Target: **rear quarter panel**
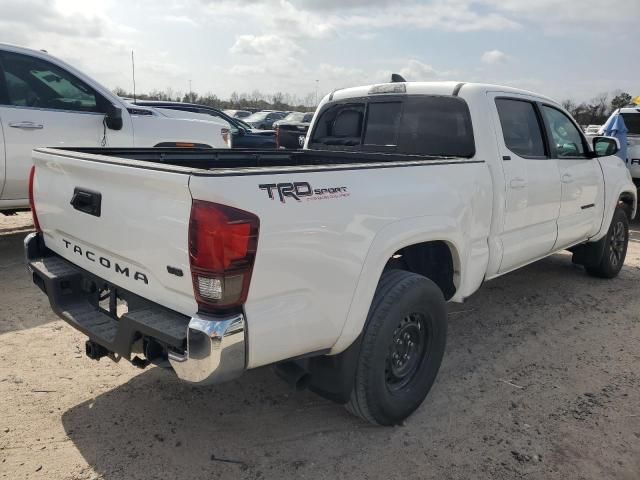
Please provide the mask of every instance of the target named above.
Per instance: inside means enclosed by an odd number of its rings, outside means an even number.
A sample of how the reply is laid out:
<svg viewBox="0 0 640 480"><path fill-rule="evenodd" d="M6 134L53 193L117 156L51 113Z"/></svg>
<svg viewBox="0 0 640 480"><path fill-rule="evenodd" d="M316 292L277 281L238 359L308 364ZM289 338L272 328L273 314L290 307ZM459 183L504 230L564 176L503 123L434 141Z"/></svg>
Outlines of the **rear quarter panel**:
<svg viewBox="0 0 640 480"><path fill-rule="evenodd" d="M252 212L260 217L260 229L256 261L245 310L248 324L248 364L251 368L308 353L331 349L335 354L347 347L361 331L380 274L390 255L403 246L430 240L445 240L453 247L457 273L456 282L459 292L476 289L484 275L488 255L486 241L490 224L492 193L488 168L484 162L457 161L446 165L431 164L382 168L318 171L255 174L243 176L191 176L190 187L193 198L225 204ZM346 191L333 195L280 199L275 191L272 199L260 185L307 181L313 189L345 187ZM476 269L465 269L472 256Z"/></svg>

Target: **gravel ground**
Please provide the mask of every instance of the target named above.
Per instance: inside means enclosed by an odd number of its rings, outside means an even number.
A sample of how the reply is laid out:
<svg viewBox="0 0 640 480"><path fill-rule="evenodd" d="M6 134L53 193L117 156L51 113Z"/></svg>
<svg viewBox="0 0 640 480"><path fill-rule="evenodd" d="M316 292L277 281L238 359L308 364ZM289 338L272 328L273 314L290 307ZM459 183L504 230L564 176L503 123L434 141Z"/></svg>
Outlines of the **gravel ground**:
<svg viewBox="0 0 640 480"><path fill-rule="evenodd" d="M478 293L462 305L451 304L449 344L437 382L422 407L399 428L374 428L348 415L344 409L307 392L293 393L266 368L250 372L237 381L211 388L194 388L177 381L170 373L156 368L138 370L126 362L91 361L83 355L84 337L53 315L44 296L32 285L22 263L22 240L29 227L28 214L0 219L0 479L149 479L166 478L335 479L339 478L392 479L640 479L640 300L637 296L640 277L640 223L635 223L626 265L618 278L610 281L591 278L571 263L569 254L559 254L484 285Z"/></svg>

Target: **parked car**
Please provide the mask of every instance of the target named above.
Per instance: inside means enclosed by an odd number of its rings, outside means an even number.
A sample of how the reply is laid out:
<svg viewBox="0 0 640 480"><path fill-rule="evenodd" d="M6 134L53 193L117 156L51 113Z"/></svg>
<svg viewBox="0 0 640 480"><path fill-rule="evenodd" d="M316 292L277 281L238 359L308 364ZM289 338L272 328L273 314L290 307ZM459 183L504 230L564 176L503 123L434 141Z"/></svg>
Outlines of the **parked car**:
<svg viewBox="0 0 640 480"><path fill-rule="evenodd" d="M314 115L314 112L304 113L297 112L289 115L282 120L274 123L276 134L277 146L285 148L294 149L302 148L304 144L307 132Z"/></svg>
<svg viewBox="0 0 640 480"><path fill-rule="evenodd" d="M585 130L584 129L586 135L597 135L601 127L601 125L588 125Z"/></svg>
<svg viewBox="0 0 640 480"><path fill-rule="evenodd" d="M446 301L462 302L485 282L558 251L569 250L590 276L614 278L622 268L629 239L628 222L636 213L636 189L622 161L614 155L618 143L610 137L595 137L592 148L575 122L557 102L530 92L495 85L415 82L374 85L335 91L321 101L306 141L307 150L248 152L140 149L35 149L30 191L36 232L26 238L25 251L34 282L47 294L54 312L89 337L85 349L90 358L132 359L141 368L152 362L170 365L180 379L197 384L217 383L235 378L246 370L273 364L283 379L348 406L349 411L374 424L398 424L419 407L435 380L445 349L447 326Z"/></svg>
<svg viewBox="0 0 640 480"><path fill-rule="evenodd" d="M228 109L223 111L228 115L232 117L241 119L249 116L253 113L252 112L247 110L232 110Z"/></svg>
<svg viewBox="0 0 640 480"><path fill-rule="evenodd" d="M275 121L282 119L287 115L287 112L279 111L262 111L255 113L248 117L244 118L244 121L251 125L253 128L262 129L272 129Z"/></svg>
<svg viewBox="0 0 640 480"><path fill-rule="evenodd" d="M186 113L193 114L195 118L210 117L214 117L215 119L228 125L230 129L232 137L232 148L276 148L276 142L275 131L271 130L261 130L255 129L245 122L239 119L230 116L218 109L209 106L189 103L161 101L146 101L137 100L136 105L151 107L158 109L177 118L183 118Z"/></svg>
<svg viewBox="0 0 640 480"><path fill-rule="evenodd" d="M171 119L158 114L151 109L133 105L119 98L103 86L64 62L44 52L4 44L0 44L0 212L8 213L29 207L27 187L29 170L32 164L31 152L34 147L60 145L122 147L148 147L180 144L207 147L227 147L231 137L226 125L213 121Z"/></svg>

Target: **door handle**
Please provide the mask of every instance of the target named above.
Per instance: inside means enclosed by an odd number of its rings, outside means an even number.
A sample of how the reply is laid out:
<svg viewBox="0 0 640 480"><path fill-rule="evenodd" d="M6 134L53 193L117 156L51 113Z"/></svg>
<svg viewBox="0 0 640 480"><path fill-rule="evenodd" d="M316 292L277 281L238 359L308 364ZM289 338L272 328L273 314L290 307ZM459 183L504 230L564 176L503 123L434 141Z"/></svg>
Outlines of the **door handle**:
<svg viewBox="0 0 640 480"><path fill-rule="evenodd" d="M70 204L75 209L93 216L100 217L101 215L101 193L76 187L75 186L73 195Z"/></svg>
<svg viewBox="0 0 640 480"><path fill-rule="evenodd" d="M562 183L569 183L573 182L573 178L571 174L566 173L562 175L561 178Z"/></svg>
<svg viewBox="0 0 640 480"><path fill-rule="evenodd" d="M44 129L44 125L42 124L37 124L34 122L28 121L25 121L21 122L13 122L9 123L9 126L13 128L18 128L28 130Z"/></svg>
<svg viewBox="0 0 640 480"><path fill-rule="evenodd" d="M527 185L527 181L522 178L515 178L510 181L510 187L513 189L521 189L526 187Z"/></svg>

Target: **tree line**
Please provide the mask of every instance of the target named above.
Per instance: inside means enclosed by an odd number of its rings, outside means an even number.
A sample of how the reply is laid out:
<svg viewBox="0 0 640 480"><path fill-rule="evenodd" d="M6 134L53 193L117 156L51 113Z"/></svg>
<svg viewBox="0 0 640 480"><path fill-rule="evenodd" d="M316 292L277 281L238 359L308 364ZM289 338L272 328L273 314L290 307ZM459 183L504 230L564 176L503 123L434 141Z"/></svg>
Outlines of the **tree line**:
<svg viewBox="0 0 640 480"><path fill-rule="evenodd" d="M314 111L318 99L315 93L309 93L303 98L288 93L278 92L271 94L266 94L257 90L250 93L243 93L233 92L227 101L210 92L202 95L195 92L184 93L168 88L164 90L154 90L148 93L136 94L136 100L150 100L171 101L200 104L222 109L266 109L290 111ZM113 91L117 96L128 98L134 98L133 93L117 86Z"/></svg>
<svg viewBox="0 0 640 480"><path fill-rule="evenodd" d="M154 90L147 93L137 94L136 98L142 100L150 100L173 101L202 104L222 109L264 109L302 111L313 111L319 99L314 92L308 94L303 98L288 93L278 92L271 94L266 94L258 90L248 93L233 92L227 101L210 92L203 95L193 92L184 93L168 88L164 90ZM579 103L570 99L563 100L561 104L576 120L580 125L603 124L612 112L616 109L630 104L632 97L629 93L617 90L611 93L604 92L597 95L590 100ZM113 92L120 97L133 98L134 94L118 87Z"/></svg>
<svg viewBox="0 0 640 480"><path fill-rule="evenodd" d="M597 95L589 101L578 103L572 100L563 100L561 104L575 119L581 125L588 125L595 124L600 125L604 123L614 110L629 105L632 99L631 94L618 90L610 94L605 92Z"/></svg>

